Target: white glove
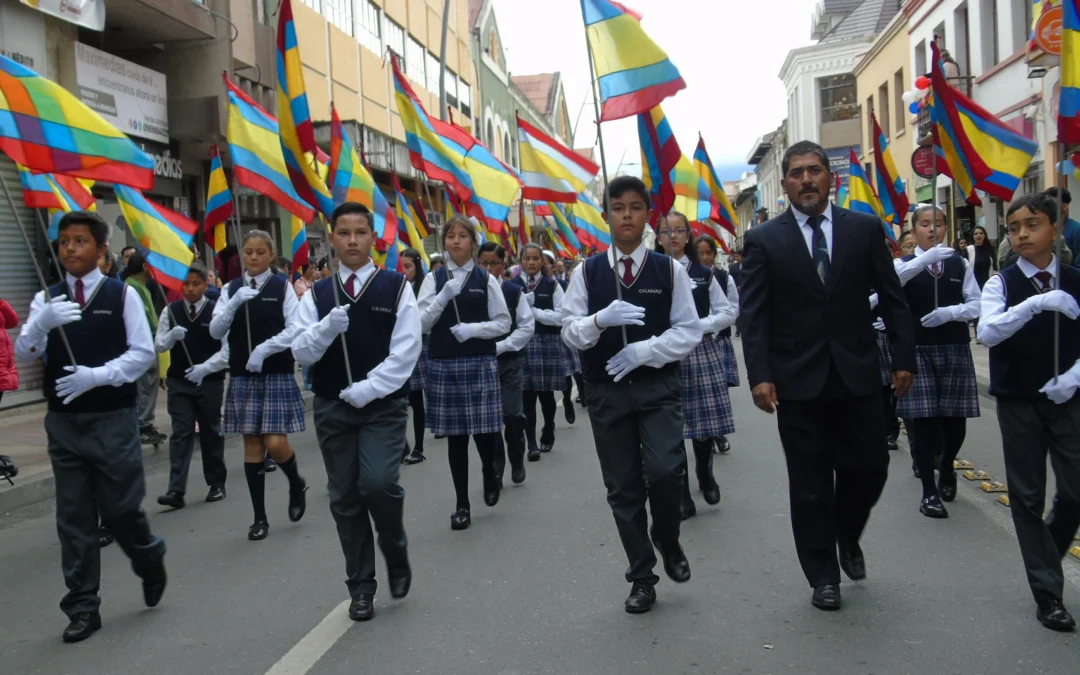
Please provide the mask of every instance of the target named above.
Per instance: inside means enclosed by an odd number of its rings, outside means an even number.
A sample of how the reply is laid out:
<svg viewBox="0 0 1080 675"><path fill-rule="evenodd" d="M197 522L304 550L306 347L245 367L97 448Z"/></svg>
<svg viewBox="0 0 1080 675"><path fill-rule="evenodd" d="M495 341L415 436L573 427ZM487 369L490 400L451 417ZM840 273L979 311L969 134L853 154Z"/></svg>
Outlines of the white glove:
<svg viewBox="0 0 1080 675"><path fill-rule="evenodd" d="M625 301L617 300L595 314L594 322L601 328L615 327L628 325L643 326L645 313L644 308L633 305Z"/></svg>
<svg viewBox="0 0 1080 675"><path fill-rule="evenodd" d="M535 297L534 293L529 292L524 294L524 296L529 307L535 307Z"/></svg>
<svg viewBox="0 0 1080 675"><path fill-rule="evenodd" d="M869 304L871 310L875 309L879 303L879 295L875 292L869 296Z"/></svg>
<svg viewBox="0 0 1080 675"><path fill-rule="evenodd" d="M189 367L185 372L185 379L197 386L201 386L204 379L211 372L208 366L204 363Z"/></svg>
<svg viewBox="0 0 1080 675"><path fill-rule="evenodd" d="M348 330L349 324L349 317L347 308L343 306L339 306L330 310L326 317L321 322L325 329L335 335L344 333Z"/></svg>
<svg viewBox="0 0 1080 675"><path fill-rule="evenodd" d="M465 342L475 336L472 329L471 324L461 323L451 326L450 331L455 338L461 343Z"/></svg>
<svg viewBox="0 0 1080 675"><path fill-rule="evenodd" d="M938 244L918 257L918 262L926 266L929 266L943 261L955 255L955 250L945 244Z"/></svg>
<svg viewBox="0 0 1080 675"><path fill-rule="evenodd" d="M608 374L613 376L615 382L619 381L640 365L635 348L635 344L631 343L626 346L608 361L606 368Z"/></svg>
<svg viewBox="0 0 1080 675"><path fill-rule="evenodd" d="M507 352L509 349L505 340L496 342L496 354L497 356Z"/></svg>
<svg viewBox="0 0 1080 675"><path fill-rule="evenodd" d="M701 329L704 334L710 334L712 326L709 323L709 316L704 318L699 318L698 321L699 328Z"/></svg>
<svg viewBox="0 0 1080 675"><path fill-rule="evenodd" d="M241 286L234 295L230 297L227 307L229 312L233 314L244 304L259 294L259 290L245 286Z"/></svg>
<svg viewBox="0 0 1080 675"><path fill-rule="evenodd" d="M171 349L176 343L184 339L188 329L178 326L167 331L163 338L163 342L167 349Z"/></svg>
<svg viewBox="0 0 1080 675"><path fill-rule="evenodd" d="M1049 382L1042 388L1039 391L1044 394L1055 403L1060 405L1069 401L1074 395L1078 387L1080 387L1080 375L1070 370Z"/></svg>
<svg viewBox="0 0 1080 675"><path fill-rule="evenodd" d="M1062 290L1054 290L1034 296L1023 302L1031 307L1034 313L1045 311L1055 311L1063 314L1070 319L1076 320L1080 315L1080 306L1073 296Z"/></svg>
<svg viewBox="0 0 1080 675"><path fill-rule="evenodd" d="M885 332L886 328L884 321L880 318L876 318L872 325L874 329L878 331Z"/></svg>
<svg viewBox="0 0 1080 675"><path fill-rule="evenodd" d="M67 405L76 398L98 386L93 368L85 366L65 366L64 370L72 374L58 379L56 383L56 391L58 396L63 397L63 403Z"/></svg>
<svg viewBox="0 0 1080 675"><path fill-rule="evenodd" d="M364 407L375 399L371 386L365 386L365 382L361 381L353 384L342 391L339 397L342 400L359 409Z"/></svg>
<svg viewBox="0 0 1080 675"><path fill-rule="evenodd" d="M929 328L937 327L954 320L953 307L949 306L945 307L940 307L934 310L922 317L921 322L922 326Z"/></svg>
<svg viewBox="0 0 1080 675"><path fill-rule="evenodd" d="M459 276L450 278L439 292L436 299L444 306L452 301L461 291L464 284L465 274Z"/></svg>
<svg viewBox="0 0 1080 675"><path fill-rule="evenodd" d="M247 371L255 373L260 373L266 357L267 357L266 350L263 349L263 345L259 345L253 349L246 366Z"/></svg>
<svg viewBox="0 0 1080 675"><path fill-rule="evenodd" d="M35 324L44 334L58 327L81 319L82 310L78 304L67 300L67 295L62 295L51 300L45 304L35 317Z"/></svg>

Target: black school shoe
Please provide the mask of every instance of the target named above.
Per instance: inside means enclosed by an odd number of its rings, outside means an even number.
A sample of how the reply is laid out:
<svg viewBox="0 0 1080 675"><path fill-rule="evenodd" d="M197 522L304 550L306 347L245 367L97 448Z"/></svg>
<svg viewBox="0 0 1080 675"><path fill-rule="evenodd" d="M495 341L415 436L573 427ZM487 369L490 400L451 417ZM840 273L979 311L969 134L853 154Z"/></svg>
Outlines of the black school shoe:
<svg viewBox="0 0 1080 675"><path fill-rule="evenodd" d="M624 604L625 612L633 614L638 614L648 612L656 602L656 594L654 585L646 581L635 581L633 585L630 593Z"/></svg>
<svg viewBox="0 0 1080 675"><path fill-rule="evenodd" d="M102 626L100 614L97 612L83 612L75 615L63 632L62 638L64 643L74 643L82 641L88 638Z"/></svg>
<svg viewBox="0 0 1080 675"><path fill-rule="evenodd" d="M157 497L157 504L168 507L175 510L181 509L185 507L184 494L178 491L170 490L164 495Z"/></svg>
<svg viewBox="0 0 1080 675"><path fill-rule="evenodd" d="M1061 632L1072 632L1075 628L1075 621L1065 608L1061 600L1054 598L1049 598L1038 603L1037 618L1046 628Z"/></svg>

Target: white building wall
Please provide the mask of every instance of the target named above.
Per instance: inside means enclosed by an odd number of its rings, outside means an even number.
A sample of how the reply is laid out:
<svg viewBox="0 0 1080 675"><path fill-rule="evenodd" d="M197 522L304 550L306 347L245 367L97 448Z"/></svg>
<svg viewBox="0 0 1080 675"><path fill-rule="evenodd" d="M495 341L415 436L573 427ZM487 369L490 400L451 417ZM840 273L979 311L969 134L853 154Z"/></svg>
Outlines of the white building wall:
<svg viewBox="0 0 1080 675"><path fill-rule="evenodd" d="M788 98L788 144L804 140L819 142L819 132L821 123L818 79L852 72L859 59L869 48L870 42L864 39L823 43L790 51L779 75L785 86Z"/></svg>

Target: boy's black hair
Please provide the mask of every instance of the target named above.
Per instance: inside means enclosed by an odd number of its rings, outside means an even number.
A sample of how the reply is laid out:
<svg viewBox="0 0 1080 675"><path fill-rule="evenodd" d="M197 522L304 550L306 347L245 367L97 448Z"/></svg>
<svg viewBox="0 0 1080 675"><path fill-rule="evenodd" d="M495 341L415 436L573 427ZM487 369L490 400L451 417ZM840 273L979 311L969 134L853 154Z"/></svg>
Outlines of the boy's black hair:
<svg viewBox="0 0 1080 675"><path fill-rule="evenodd" d="M85 211L72 211L64 215L60 220L58 224L58 233L71 226L82 225L87 227L91 235L99 246L107 245L108 241L108 226L101 216L96 213Z"/></svg>
<svg viewBox="0 0 1080 675"><path fill-rule="evenodd" d="M1067 189L1060 188L1057 186L1051 186L1043 192L1056 201L1058 198L1058 192L1061 191L1061 200L1063 204L1071 204L1071 192Z"/></svg>
<svg viewBox="0 0 1080 675"><path fill-rule="evenodd" d="M619 176L612 180L608 185L607 191L609 199L617 198L631 192L637 193L644 201L648 209L652 208L651 198L647 188L641 179L633 176Z"/></svg>
<svg viewBox="0 0 1080 675"><path fill-rule="evenodd" d="M331 215L330 225L332 232L336 227L336 223L340 217L350 215L362 215L368 225L369 229L374 229L370 211L365 205L355 202L349 202L347 201L335 208Z"/></svg>
<svg viewBox="0 0 1080 675"><path fill-rule="evenodd" d="M1026 208L1033 213L1042 213L1048 216L1051 224L1056 224L1058 212L1055 198L1050 196L1047 191L1020 196L1014 199L1010 204L1006 212L1006 219L1022 208Z"/></svg>
<svg viewBox="0 0 1080 675"><path fill-rule="evenodd" d="M276 257L276 263L279 269L283 269L287 266L291 271L291 260L283 256Z"/></svg>
<svg viewBox="0 0 1080 675"><path fill-rule="evenodd" d="M204 282L208 282L208 271L206 266L199 260L194 260L188 270L188 274L196 273Z"/></svg>
<svg viewBox="0 0 1080 675"><path fill-rule="evenodd" d="M125 270L125 278L129 278L139 274L145 271L145 259L143 255L140 251L136 250L129 258Z"/></svg>
<svg viewBox="0 0 1080 675"><path fill-rule="evenodd" d="M489 252L494 252L502 263L506 261L506 249L501 245L496 242L487 241L481 245L478 250L478 255Z"/></svg>
<svg viewBox="0 0 1080 675"><path fill-rule="evenodd" d="M783 180L786 176L790 166L790 161L792 157L801 156L809 154L815 154L822 163L827 171L831 171L829 156L822 146L811 141L803 141L797 142L788 148L784 153L782 157L782 174L781 179Z"/></svg>
<svg viewBox="0 0 1080 675"><path fill-rule="evenodd" d="M126 246L121 249L120 254L120 258L122 258L127 251L137 251L136 247L132 246Z"/></svg>

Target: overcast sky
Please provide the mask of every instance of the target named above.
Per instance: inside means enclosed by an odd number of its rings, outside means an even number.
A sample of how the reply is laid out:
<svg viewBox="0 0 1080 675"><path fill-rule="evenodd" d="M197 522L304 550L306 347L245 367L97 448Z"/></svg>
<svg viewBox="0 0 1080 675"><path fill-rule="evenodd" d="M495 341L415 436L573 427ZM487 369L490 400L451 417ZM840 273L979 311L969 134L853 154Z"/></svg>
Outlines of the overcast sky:
<svg viewBox="0 0 1080 675"><path fill-rule="evenodd" d="M786 95L778 74L789 49L810 44L811 15L816 0L623 0L625 4L643 14L642 26L679 69L688 87L662 104L684 154L692 156L700 130L715 166L728 166L721 179L736 178L731 173L743 165L755 138L776 128L786 114ZM588 60L579 0L545 0L541 3L521 0L494 0L494 9L512 74L562 71L570 120L573 125L589 89ZM602 125L609 171L613 174L625 152L626 169L639 174L640 154L634 117ZM578 125L575 145L582 147L595 142L595 117L590 97Z"/></svg>

